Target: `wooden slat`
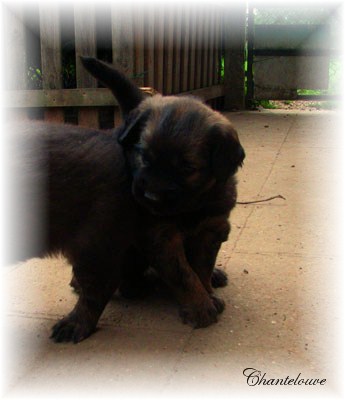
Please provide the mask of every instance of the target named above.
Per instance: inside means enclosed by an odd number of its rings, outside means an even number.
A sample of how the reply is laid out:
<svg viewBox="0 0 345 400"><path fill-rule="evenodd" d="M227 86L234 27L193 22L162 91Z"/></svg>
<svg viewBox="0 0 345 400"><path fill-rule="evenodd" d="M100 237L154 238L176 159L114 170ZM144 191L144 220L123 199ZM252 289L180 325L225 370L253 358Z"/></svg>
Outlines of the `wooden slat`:
<svg viewBox="0 0 345 400"><path fill-rule="evenodd" d="M173 73L173 93L175 94L180 91L181 81L181 20L182 16L181 9L177 8L173 16L174 16L174 50Z"/></svg>
<svg viewBox="0 0 345 400"><path fill-rule="evenodd" d="M97 81L83 67L80 60L80 56L96 56L96 37L95 14L94 6L88 3L75 3L74 8L75 36L76 60L77 88L97 88ZM94 108L90 108L86 109L80 109L78 112L78 124L83 126L92 127L99 127L99 122L98 111Z"/></svg>
<svg viewBox="0 0 345 400"><path fill-rule="evenodd" d="M113 4L111 7L112 19L112 59L114 64L119 66L127 76L132 77L134 73L134 52L133 41L134 37L133 30L133 24L132 15L127 10L123 9L119 10L117 6Z"/></svg>
<svg viewBox="0 0 345 400"><path fill-rule="evenodd" d="M158 92L163 93L164 73L164 12L161 6L155 11L155 64L154 68L155 70L155 74L154 87Z"/></svg>
<svg viewBox="0 0 345 400"><path fill-rule="evenodd" d="M138 86L143 86L144 84L145 69L144 60L144 18L143 14L140 10L136 10L133 14L133 19L134 41L134 50L135 54L134 61L134 71L135 81Z"/></svg>
<svg viewBox="0 0 345 400"><path fill-rule="evenodd" d="M61 36L59 18L59 11L58 4L54 3L43 2L39 4L40 24L41 52L42 85L45 90L54 89L58 89L62 88L62 73L61 50ZM64 114L62 109L50 109L45 111L45 119L57 122L64 122Z"/></svg>
<svg viewBox="0 0 345 400"><path fill-rule="evenodd" d="M215 42L214 51L213 68L214 74L213 72L213 77L212 84L218 84L220 81L220 71L219 73L220 65L220 45L221 47L220 40L220 34L222 27L222 21L219 10L216 10L215 21Z"/></svg>
<svg viewBox="0 0 345 400"><path fill-rule="evenodd" d="M190 36L189 21L191 17L189 5L183 9L182 26L182 50L181 55L182 53L181 68L181 89L183 93L188 90L189 75L190 57L191 46L190 45Z"/></svg>
<svg viewBox="0 0 345 400"><path fill-rule="evenodd" d="M165 25L165 37L164 44L165 42L164 63L164 94L168 95L172 93L173 87L173 60L174 50L173 46L174 46L174 22L172 18L168 9L165 9L164 17Z"/></svg>
<svg viewBox="0 0 345 400"><path fill-rule="evenodd" d="M123 72L129 77L134 77L134 47L133 42L134 38L133 27L133 18L130 12L125 8L118 9L120 8L114 4L111 6L112 20L112 58L115 65L120 67ZM119 108L115 108L114 113L114 125L118 127L122 120Z"/></svg>
<svg viewBox="0 0 345 400"><path fill-rule="evenodd" d="M191 13L190 14L190 35L189 56L189 76L188 83L189 81L188 89L192 91L195 87L195 74L196 52L196 45L197 27L197 23L195 10L192 9Z"/></svg>
<svg viewBox="0 0 345 400"><path fill-rule="evenodd" d="M197 13L196 28L197 35L196 42L196 55L195 76L195 88L197 89L201 87L201 83L202 63L202 52L203 30L203 14L199 9Z"/></svg>
<svg viewBox="0 0 345 400"><path fill-rule="evenodd" d="M145 85L154 87L155 77L155 37L154 14L154 9L149 6L145 13L146 18L145 23L146 21L145 28L145 68L147 72L146 76Z"/></svg>
<svg viewBox="0 0 345 400"><path fill-rule="evenodd" d="M27 61L25 45L25 27L23 21L23 11L21 5L12 5L11 7L8 5L2 4L3 39L3 49L4 53L3 62L3 68L2 70L4 75L3 84L6 89L15 90L27 88L27 78L26 73ZM23 109L21 110L17 110L11 111L7 110L5 118L9 120L22 120L27 118L27 110Z"/></svg>
<svg viewBox="0 0 345 400"><path fill-rule="evenodd" d="M111 92L105 88L85 88L81 89L43 90L6 91L3 91L3 99L4 107L17 109L30 108L83 107L118 106L118 104ZM222 85L216 85L210 87L186 91L181 94L190 94L199 96L205 99L210 99L222 94ZM154 94L151 88L141 88L142 91L148 95Z"/></svg>
<svg viewBox="0 0 345 400"><path fill-rule="evenodd" d="M206 8L204 12L203 21L203 41L202 46L203 50L202 59L202 86L207 86L208 77L209 69L208 70L209 62L209 31L210 27L209 24L210 20L210 16L208 8Z"/></svg>
<svg viewBox="0 0 345 400"><path fill-rule="evenodd" d="M213 83L213 77L215 73L213 60L214 60L215 39L216 21L216 17L215 10L211 8L209 18L210 18L209 27L210 27L209 32L209 42L208 63L208 74L206 84L207 86L211 86Z"/></svg>
<svg viewBox="0 0 345 400"><path fill-rule="evenodd" d="M97 87L97 80L89 73L84 68L80 60L80 56L87 56L96 57L96 46L95 23L94 7L86 3L83 4L79 3L80 4L75 4L74 9L75 34L76 62L77 87L81 88L86 87L93 88Z"/></svg>
<svg viewBox="0 0 345 400"><path fill-rule="evenodd" d="M220 11L218 16L219 20L219 29L218 36L219 34L218 43L218 55L217 59L218 69L217 83L223 83L222 79L222 60L223 52L225 51L224 34L225 27L224 26L225 22L224 21L225 19L223 13Z"/></svg>
<svg viewBox="0 0 345 400"><path fill-rule="evenodd" d="M7 5L3 3L2 6L2 20L3 24L2 28L3 38L3 45L4 56L2 60L4 64L3 72L5 76L3 83L6 89L14 90L27 88L27 77L26 73L27 63L27 59L25 45L25 27L23 21L23 13L22 6L18 4Z"/></svg>

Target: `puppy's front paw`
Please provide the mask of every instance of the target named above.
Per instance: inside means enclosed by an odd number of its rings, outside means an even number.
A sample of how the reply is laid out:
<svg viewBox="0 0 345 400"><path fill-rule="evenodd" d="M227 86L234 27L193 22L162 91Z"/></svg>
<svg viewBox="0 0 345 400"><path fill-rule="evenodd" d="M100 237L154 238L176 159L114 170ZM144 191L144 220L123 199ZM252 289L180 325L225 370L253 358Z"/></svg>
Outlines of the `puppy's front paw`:
<svg viewBox="0 0 345 400"><path fill-rule="evenodd" d="M218 314L222 313L224 311L225 307L225 303L222 299L215 296L216 295L210 295L211 299L214 305L217 310Z"/></svg>
<svg viewBox="0 0 345 400"><path fill-rule="evenodd" d="M218 288L227 286L228 282L227 274L223 271L217 268L215 268L212 273L211 279L211 283L213 288Z"/></svg>
<svg viewBox="0 0 345 400"><path fill-rule="evenodd" d="M180 308L180 316L183 322L183 323L192 325L195 328L203 328L217 322L218 311L212 300L204 303L206 304L196 306L194 305L185 305Z"/></svg>
<svg viewBox="0 0 345 400"><path fill-rule="evenodd" d="M79 321L74 315L69 315L58 322L54 325L52 329L52 333L50 337L52 339L57 343L64 342L70 342L77 343L85 339L92 334L95 330L95 326L84 322Z"/></svg>

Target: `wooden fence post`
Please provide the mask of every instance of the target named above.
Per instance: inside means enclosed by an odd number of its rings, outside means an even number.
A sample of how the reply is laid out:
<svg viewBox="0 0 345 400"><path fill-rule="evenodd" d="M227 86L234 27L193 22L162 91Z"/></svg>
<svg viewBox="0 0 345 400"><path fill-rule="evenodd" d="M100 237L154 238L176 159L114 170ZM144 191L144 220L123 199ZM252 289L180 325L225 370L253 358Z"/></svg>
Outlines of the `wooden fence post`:
<svg viewBox="0 0 345 400"><path fill-rule="evenodd" d="M182 37L182 51L181 74L182 78L181 87L181 91L184 92L188 90L189 69L190 61L191 61L189 57L191 49L190 46L190 34L189 19L191 18L190 13L190 6L188 5L181 11L183 12L182 17L182 25L181 29L182 29L181 33Z"/></svg>
<svg viewBox="0 0 345 400"><path fill-rule="evenodd" d="M190 14L190 18L188 22L186 22L186 26L189 27L190 31L189 35L190 39L189 44L189 57L188 84L189 90L195 89L195 70L196 62L197 30L197 18L195 10L191 7Z"/></svg>
<svg viewBox="0 0 345 400"><path fill-rule="evenodd" d="M173 66L173 87L172 89L174 94L180 93L181 81L181 56L182 34L181 36L182 29L181 27L182 11L180 7L176 7L174 14L174 46L173 55L174 59Z"/></svg>
<svg viewBox="0 0 345 400"><path fill-rule="evenodd" d="M62 71L61 48L60 18L58 4L46 2L42 2L39 6L40 18L41 57L42 75L42 85L44 90L57 89L62 89ZM62 109L54 108L45 109L45 119L56 122L64 122L64 113Z"/></svg>
<svg viewBox="0 0 345 400"><path fill-rule="evenodd" d="M4 85L6 85L6 89L14 90L27 89L27 64L25 44L25 27L23 21L23 13L22 6L17 4L8 5L2 4L3 33L5 38L3 42L5 55L3 59L4 61L3 70L5 77L3 80ZM27 110L21 110L7 111L7 114L13 114L13 118L27 119Z"/></svg>
<svg viewBox="0 0 345 400"><path fill-rule="evenodd" d="M224 16L223 25L224 55L224 75L225 97L225 110L243 109L245 106L245 71L244 67L245 57L245 35L246 13L246 2L241 3L237 2L234 6L227 8Z"/></svg>
<svg viewBox="0 0 345 400"><path fill-rule="evenodd" d="M75 34L76 60L77 88L97 88L97 82L83 67L80 60L80 55L89 56L96 56L96 35L95 12L93 4L83 3L78 3L74 6ZM97 109L91 107L86 109L80 109L78 115L78 124L83 126L97 128L99 125L98 113Z"/></svg>
<svg viewBox="0 0 345 400"><path fill-rule="evenodd" d="M144 86L145 69L144 62L144 33L145 28L144 23L144 16L143 12L140 7L139 10L135 10L133 14L133 30L134 38L133 36L134 44L134 67L135 81L138 86Z"/></svg>
<svg viewBox="0 0 345 400"><path fill-rule="evenodd" d="M203 58L202 60L203 42L203 29L204 22L203 20L204 14L202 9L197 9L196 12L196 56L195 73L194 71L195 77L195 88L198 89L202 87L201 79L202 77L202 64Z"/></svg>
<svg viewBox="0 0 345 400"><path fill-rule="evenodd" d="M149 7L145 12L146 19L145 32L145 37L144 41L145 45L145 68L147 73L146 76L145 85L150 87L154 87L155 75L155 37L154 8Z"/></svg>
<svg viewBox="0 0 345 400"><path fill-rule="evenodd" d="M155 25L154 46L155 50L154 61L154 72L155 70L154 79L154 83L153 87L160 93L163 93L164 79L164 10L162 6L156 8L154 14L155 22L154 20Z"/></svg>
<svg viewBox="0 0 345 400"><path fill-rule="evenodd" d="M130 10L113 5L111 6L112 48L112 60L115 65L120 67L125 74L129 77L132 78L134 74L134 47L133 42L134 38L133 27L133 17ZM122 117L119 108L114 109L114 125L117 126L122 123Z"/></svg>
<svg viewBox="0 0 345 400"><path fill-rule="evenodd" d="M165 48L164 53L164 84L163 91L165 95L171 95L173 91L173 74L174 40L174 13L172 12L169 13L169 9L166 7L164 14L164 44Z"/></svg>

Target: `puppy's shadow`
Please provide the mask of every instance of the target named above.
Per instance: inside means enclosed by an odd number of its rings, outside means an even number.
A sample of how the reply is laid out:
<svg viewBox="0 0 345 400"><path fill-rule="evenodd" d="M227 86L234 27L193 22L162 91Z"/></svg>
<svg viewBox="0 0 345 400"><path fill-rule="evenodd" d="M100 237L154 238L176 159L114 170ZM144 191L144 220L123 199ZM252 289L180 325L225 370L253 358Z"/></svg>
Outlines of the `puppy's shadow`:
<svg viewBox="0 0 345 400"><path fill-rule="evenodd" d="M100 325L104 325L131 326L160 329L174 329L181 330L181 326L184 331L187 325L183 325L179 317L177 304L169 287L156 276L152 274L145 277L145 281L133 283L127 283L121 286L119 290L115 293L105 310L100 321Z"/></svg>

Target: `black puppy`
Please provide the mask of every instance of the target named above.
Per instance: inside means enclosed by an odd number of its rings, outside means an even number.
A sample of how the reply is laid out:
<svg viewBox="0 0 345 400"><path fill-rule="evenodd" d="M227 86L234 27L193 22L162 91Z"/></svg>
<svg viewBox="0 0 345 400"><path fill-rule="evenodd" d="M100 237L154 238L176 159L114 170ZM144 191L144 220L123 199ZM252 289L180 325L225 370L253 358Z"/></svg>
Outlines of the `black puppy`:
<svg viewBox="0 0 345 400"><path fill-rule="evenodd" d="M221 243L227 240L230 229L228 219L231 209L235 206L237 194L234 175L244 159L245 154L234 128L227 119L194 98L156 95L142 100L139 104L127 102L128 112L124 125L119 132L118 140L124 149L133 180L132 187L133 196L139 205L140 218L136 230L136 248L147 262L135 263L136 269L127 269L126 274L140 285L143 270L149 265L155 268L161 277L172 289L180 306L180 311L183 321L191 323L194 327L205 327L217 320L217 314L223 311L224 302L213 295L212 280L215 262ZM137 94L137 88L118 79L118 72L108 65L94 58L83 58L83 63L86 69L110 89L118 99L125 92L131 98L131 91ZM224 283L225 276L217 270L213 280L215 285Z"/></svg>
<svg viewBox="0 0 345 400"><path fill-rule="evenodd" d="M14 196L22 200L11 206L12 219L17 226L12 231L12 242L9 246L17 259L24 259L49 253L62 252L73 266L73 272L80 288L79 299L74 309L53 328L52 338L56 341L80 341L92 333L105 306L120 283L122 266L124 267L129 249L134 242L134 234L137 221L137 207L131 194L131 177L127 176L123 151L117 141L116 134L64 125L40 123L30 124L26 123L10 127L17 137L12 144L13 148L12 156L17 160L20 155L20 163L16 163L11 172L17 179Z"/></svg>
<svg viewBox="0 0 345 400"><path fill-rule="evenodd" d="M159 261L160 249L147 244L147 236L154 227L151 218L161 226L154 234L163 233L158 239L170 247L169 237L164 238L164 223L170 224L170 219L156 219L146 207L139 206L132 194L133 179L128 167L123 150L118 143L118 136L124 144L124 139L132 137L142 123L140 107L145 101L143 93L119 72L95 60L85 59L84 63L90 69L93 64L103 69L105 80L110 80L112 89L120 104L125 122L118 130L108 133L96 130L64 125L41 123L23 123L7 128L10 138L8 151L12 157L9 167L11 178L12 194L9 218L12 228L8 236L7 246L17 260L61 251L72 265L75 278L80 291L78 302L72 311L53 327L52 337L56 342L67 341L79 342L91 334L95 329L99 318L110 297L122 281L129 278L140 282L141 276L151 262L174 289L176 278L185 280L178 264L171 278L161 268L164 263ZM215 320L215 315L220 309L219 301L217 312L209 296L202 294L210 310L205 313L205 305L188 299L188 293L185 301L178 297L184 310L193 309L193 315L186 314L186 319L198 326L205 326ZM190 296L204 290L197 276L192 274L200 287L196 289L188 284L190 271L186 270L186 287L181 286L181 291L190 292ZM225 277L220 271L214 274L214 284L218 286L225 284ZM193 248L188 246L188 258L193 262ZM197 226L199 220L197 207L195 213ZM147 193L145 199L155 196Z"/></svg>

